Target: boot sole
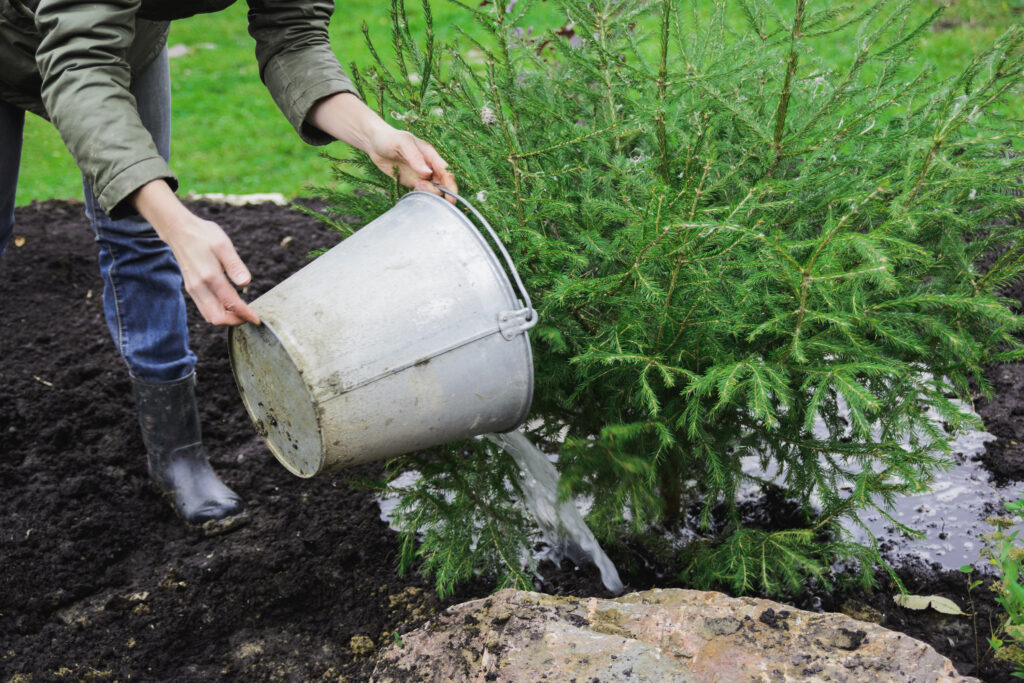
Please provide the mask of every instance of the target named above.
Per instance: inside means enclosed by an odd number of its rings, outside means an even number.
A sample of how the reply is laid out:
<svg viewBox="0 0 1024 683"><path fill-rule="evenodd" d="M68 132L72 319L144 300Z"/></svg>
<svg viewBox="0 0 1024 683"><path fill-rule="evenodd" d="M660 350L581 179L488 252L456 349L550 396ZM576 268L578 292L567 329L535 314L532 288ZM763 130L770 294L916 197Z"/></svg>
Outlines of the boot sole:
<svg viewBox="0 0 1024 683"><path fill-rule="evenodd" d="M209 520L200 524L196 524L185 522L188 529L202 537L209 537L221 535L228 533L246 525L250 519L248 510L244 510L239 513L222 519Z"/></svg>
<svg viewBox="0 0 1024 683"><path fill-rule="evenodd" d="M199 524L190 522L183 518L174 503L174 496L164 491L150 478L146 485L169 505L174 512L176 517L183 523L187 530L200 537L210 537L225 534L246 525L250 519L249 510L245 509L234 515L220 519L208 520Z"/></svg>

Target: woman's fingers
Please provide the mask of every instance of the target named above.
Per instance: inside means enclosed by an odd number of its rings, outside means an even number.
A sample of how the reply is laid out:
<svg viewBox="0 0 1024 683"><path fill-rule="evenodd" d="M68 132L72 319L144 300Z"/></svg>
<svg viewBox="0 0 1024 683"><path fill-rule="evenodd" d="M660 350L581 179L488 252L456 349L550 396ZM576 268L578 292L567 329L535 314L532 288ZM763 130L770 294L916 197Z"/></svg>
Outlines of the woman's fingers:
<svg viewBox="0 0 1024 683"><path fill-rule="evenodd" d="M431 181L434 177L434 171L425 158L422 148L423 143L412 135L406 132L400 132L397 154L405 163L405 168L399 168L400 175L399 180L405 185L414 189L439 194L439 190L434 187Z"/></svg>
<svg viewBox="0 0 1024 683"><path fill-rule="evenodd" d="M238 286L246 286L251 280L251 275L244 263L235 250L231 242L227 242L214 247L214 252L231 281Z"/></svg>
<svg viewBox="0 0 1024 683"><path fill-rule="evenodd" d="M242 307L236 302L232 302L228 297L221 301L212 290L196 290L189 294L203 318L210 324L221 326L235 326L247 322L233 310Z"/></svg>
<svg viewBox="0 0 1024 683"><path fill-rule="evenodd" d="M214 253L217 257L223 269L234 284L240 286L247 285L251 280L251 274L228 238L214 246ZM228 283L221 281L218 285L218 299L227 312L244 321L256 324L260 324L258 316L240 297L234 288Z"/></svg>
<svg viewBox="0 0 1024 683"><path fill-rule="evenodd" d="M421 152L425 161L430 167L432 171L433 181L445 188L454 192L458 192L457 184L453 174L449 171L447 163L440 156L432 145L423 141L418 141ZM451 202L456 201L449 195L445 195Z"/></svg>
<svg viewBox="0 0 1024 683"><path fill-rule="evenodd" d="M390 175L397 175L399 181L407 187L440 195L444 194L435 187L435 183L453 191L458 191L454 176L448 169L448 165L440 156L432 145L416 137L407 131L399 131L392 128L375 140L375 151L369 152L376 165ZM456 201L449 195L445 195L449 201Z"/></svg>
<svg viewBox="0 0 1024 683"><path fill-rule="evenodd" d="M213 299L217 304L213 312L213 316L220 316L219 321L209 320L212 324L234 326L247 322L255 324L261 324L258 316L241 298L232 285L224 279L213 292Z"/></svg>
<svg viewBox="0 0 1024 683"><path fill-rule="evenodd" d="M411 134L406 132L399 134L399 154L406 162L409 168L420 178L428 178L432 175L432 170L430 166L426 161L420 147L420 141Z"/></svg>
<svg viewBox="0 0 1024 683"><path fill-rule="evenodd" d="M455 199L437 189L436 184L457 193L457 188L453 174L448 169L447 164L430 144L413 136L415 150L410 154L415 154L416 164L419 168L418 177L413 186L416 190L421 190L444 196L449 201L454 203Z"/></svg>
<svg viewBox="0 0 1024 683"><path fill-rule="evenodd" d="M216 306L211 306L213 319L207 318L212 324L233 326L248 322L255 324L261 324L258 316L240 296L228 278L239 286L247 284L251 279L249 272L229 241L226 246L217 246L213 252L217 259L217 268L216 277L207 284L210 294L209 301L216 302Z"/></svg>
<svg viewBox="0 0 1024 683"><path fill-rule="evenodd" d="M251 279L251 275L227 236L215 223L205 222L198 234L175 251L185 277L186 289L205 320L214 325L236 326L248 322L260 324L258 316L240 297L232 282L240 286L247 284Z"/></svg>
<svg viewBox="0 0 1024 683"><path fill-rule="evenodd" d="M258 316L241 298L225 275L221 273L219 278L210 278L198 285L187 285L186 289L204 319L211 324L223 326L236 326L248 322L255 324L260 324Z"/></svg>

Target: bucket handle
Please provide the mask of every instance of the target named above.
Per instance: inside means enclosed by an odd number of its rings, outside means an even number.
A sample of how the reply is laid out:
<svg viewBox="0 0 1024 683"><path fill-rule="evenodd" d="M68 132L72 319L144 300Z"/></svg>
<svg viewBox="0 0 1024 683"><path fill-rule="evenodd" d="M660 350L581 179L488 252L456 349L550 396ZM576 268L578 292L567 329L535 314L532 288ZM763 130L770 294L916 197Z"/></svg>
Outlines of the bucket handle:
<svg viewBox="0 0 1024 683"><path fill-rule="evenodd" d="M479 211L466 199L449 189L437 183L432 183L439 191L452 197L466 206L486 229L504 260L521 297L521 302L525 302L525 308L517 311L505 311L499 314L499 327L502 334L506 339L511 339L521 332L528 330L536 325L538 317L528 293L509 253L494 229Z"/></svg>

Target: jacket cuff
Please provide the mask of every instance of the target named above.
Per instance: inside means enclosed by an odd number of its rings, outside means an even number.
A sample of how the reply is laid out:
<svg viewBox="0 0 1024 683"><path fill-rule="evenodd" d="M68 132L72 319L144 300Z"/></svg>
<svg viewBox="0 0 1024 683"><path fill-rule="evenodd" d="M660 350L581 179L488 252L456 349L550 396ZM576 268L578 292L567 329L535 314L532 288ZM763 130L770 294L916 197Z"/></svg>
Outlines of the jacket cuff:
<svg viewBox="0 0 1024 683"><path fill-rule="evenodd" d="M342 93L352 93L358 97L358 93L349 80L332 78L314 84L296 96L293 106L297 120L292 122L302 140L311 145L320 146L333 142L335 138L307 122L307 117L310 111L319 100L332 95Z"/></svg>
<svg viewBox="0 0 1024 683"><path fill-rule="evenodd" d="M325 145L334 141L333 137L306 122L306 118L312 108L319 100L334 94L348 92L358 96L358 92L348 77L335 61L322 69L322 78L310 81L294 78L294 73L298 73L298 66L284 57L280 57L271 61L264 74L264 79L279 107L303 141L311 145ZM330 59L335 60L331 54Z"/></svg>
<svg viewBox="0 0 1024 683"><path fill-rule="evenodd" d="M130 195L147 183L153 180L164 179L174 192L178 189L178 181L163 158L157 155L139 161L118 172L101 188L94 188L94 192L101 207L113 221L136 215L137 212L131 202L127 201Z"/></svg>

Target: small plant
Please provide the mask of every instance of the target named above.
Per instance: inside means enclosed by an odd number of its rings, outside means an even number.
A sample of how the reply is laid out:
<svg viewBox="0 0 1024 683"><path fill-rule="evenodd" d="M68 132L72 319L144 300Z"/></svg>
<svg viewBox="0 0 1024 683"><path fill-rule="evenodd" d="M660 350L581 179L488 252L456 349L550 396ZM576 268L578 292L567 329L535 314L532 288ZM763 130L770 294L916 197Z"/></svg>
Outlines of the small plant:
<svg viewBox="0 0 1024 683"><path fill-rule="evenodd" d="M563 493L593 500L587 521L604 544L657 523L700 526L703 537L678 553L680 573L693 585L775 593L800 590L809 579L828 583L838 560L851 562L865 584L881 559L875 543L859 544L848 533L866 510L887 516L896 497L926 488L948 461L950 432L980 425L969 409L973 386L988 391L984 365L1021 358L1020 320L996 293L1023 272L1024 248L1012 218L1023 165L1020 134L989 112L1022 82L1022 31L1013 27L951 80L938 80L914 60L915 45L929 23L908 24L912 0L879 0L842 8L821 0L711 2L554 0L569 20L555 31L535 31L526 22L532 2L484 3L465 12L489 32L490 40L436 45L426 2L426 32L412 36L401 0L394 0L394 58L353 76L364 96L436 146L454 166L461 188L503 232L541 317L532 335L537 376L531 437L559 444ZM530 585L533 541L517 498L514 463L487 444L473 442L401 459L393 469L416 468L422 476L413 485L384 484L404 496L394 519L403 530L402 562L434 574L441 593L482 571L497 573L499 585ZM364 160L344 160L337 173L362 189L328 197L338 213L369 220L389 209L401 190ZM782 487L803 518L794 528L753 528L741 518L737 495L746 485ZM840 69L822 60L817 52L833 44L849 45L849 57Z"/></svg>
<svg viewBox="0 0 1024 683"><path fill-rule="evenodd" d="M1021 572L1024 559L1024 546L1018 538L1019 530L1010 528L1021 522L1020 516L1024 510L1024 499L1004 504L1007 511L1018 517L990 517L986 521L995 527L995 531L985 536L983 555L996 567L998 579L995 589L998 593L995 599L1005 612L1005 616L987 640L996 658L1012 662L1015 667L1014 677L1024 678L1024 577Z"/></svg>
<svg viewBox="0 0 1024 683"><path fill-rule="evenodd" d="M970 610L968 614L971 619L974 637L975 651L975 665L980 667L982 662L982 656L980 651L978 622L977 621L977 612L974 599L974 591L984 583L982 580L974 578L974 567L970 564L966 564L959 568L960 572L966 575L968 599L970 604Z"/></svg>

